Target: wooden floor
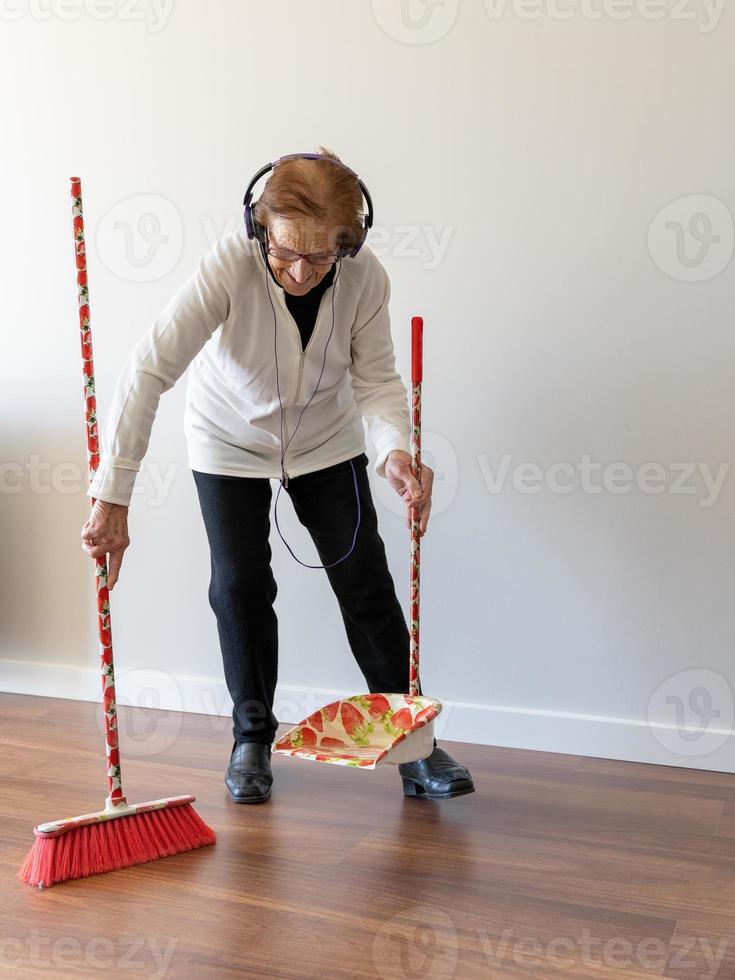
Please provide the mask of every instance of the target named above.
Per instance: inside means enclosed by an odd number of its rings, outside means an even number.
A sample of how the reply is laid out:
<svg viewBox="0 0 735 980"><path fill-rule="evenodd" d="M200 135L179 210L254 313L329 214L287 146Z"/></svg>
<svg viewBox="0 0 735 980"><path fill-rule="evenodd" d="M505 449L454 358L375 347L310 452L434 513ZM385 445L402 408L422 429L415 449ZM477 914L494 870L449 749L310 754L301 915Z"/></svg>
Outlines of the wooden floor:
<svg viewBox="0 0 735 980"><path fill-rule="evenodd" d="M120 715L126 796L132 801L193 792L198 813L219 833L216 846L36 892L13 878L39 821L100 809L105 795L97 704L0 694L0 816L3 842L0 887L0 972L9 976L196 978L480 978L735 978L735 775L445 742L445 747L472 770L478 791L469 796L439 803L403 798L396 769L361 773L278 756L274 761L274 794L267 805L231 804L222 780L231 744L228 719L123 708Z"/></svg>

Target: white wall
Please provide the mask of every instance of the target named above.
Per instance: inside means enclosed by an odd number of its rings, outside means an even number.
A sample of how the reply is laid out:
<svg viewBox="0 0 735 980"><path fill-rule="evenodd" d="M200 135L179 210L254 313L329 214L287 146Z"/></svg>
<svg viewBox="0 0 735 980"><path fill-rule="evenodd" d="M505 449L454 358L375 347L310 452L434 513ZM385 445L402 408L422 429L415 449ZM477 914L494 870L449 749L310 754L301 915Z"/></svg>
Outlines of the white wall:
<svg viewBox="0 0 735 980"><path fill-rule="evenodd" d="M425 316L424 460L437 471L435 511L422 547L422 645L425 690L449 702L444 737L734 771L732 670L735 472L728 471L733 452L733 285L735 14L722 5L629 0L529 4L454 0L432 6L409 0L407 27L398 0L267 0L201 2L4 0L0 10L0 70L4 97L2 423L0 683L8 690L95 697L96 651L92 565L77 541L88 507L68 188L71 173L83 177L99 407L103 420L121 361L214 238L238 226L243 187L257 167L283 153L329 145L363 176L374 195L377 226L371 240L393 280L392 318L399 367L408 379L410 315ZM113 627L121 695L134 701L147 688L153 704L228 712L214 619L207 602L209 556L182 433L183 380L163 398L130 518L131 543L113 599ZM325 575L295 564L272 529L281 641L282 717L297 720L315 689L353 690L362 688ZM372 477L382 529L401 600L406 599L407 535L393 491ZM317 561L284 493L278 505L284 533L303 561ZM572 492L556 492L545 483L553 463L571 463ZM609 463L627 464L597 494L584 489L585 454L596 486ZM715 492L680 468L699 465L722 480ZM536 465L541 490L522 493L522 462ZM646 491L644 464L660 464L659 493ZM165 241L151 244L144 213L154 213ZM505 460L509 472L501 488L488 485ZM155 474L174 479L167 494L156 493Z"/></svg>

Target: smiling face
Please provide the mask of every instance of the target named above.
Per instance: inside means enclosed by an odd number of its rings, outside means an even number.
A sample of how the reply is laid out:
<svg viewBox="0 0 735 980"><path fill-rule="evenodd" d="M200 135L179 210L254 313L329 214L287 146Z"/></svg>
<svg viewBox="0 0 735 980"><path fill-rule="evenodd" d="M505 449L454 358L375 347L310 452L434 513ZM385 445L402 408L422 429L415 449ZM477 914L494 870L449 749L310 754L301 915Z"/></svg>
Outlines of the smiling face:
<svg viewBox="0 0 735 980"><path fill-rule="evenodd" d="M278 252L283 250L301 254L327 256L334 255L334 239L325 228L307 219L289 219L273 218L268 231L268 248ZM292 260L279 258L269 253L268 262L278 283L290 294L296 296L303 296L318 284L330 270L334 263L334 259L315 265L303 258Z"/></svg>

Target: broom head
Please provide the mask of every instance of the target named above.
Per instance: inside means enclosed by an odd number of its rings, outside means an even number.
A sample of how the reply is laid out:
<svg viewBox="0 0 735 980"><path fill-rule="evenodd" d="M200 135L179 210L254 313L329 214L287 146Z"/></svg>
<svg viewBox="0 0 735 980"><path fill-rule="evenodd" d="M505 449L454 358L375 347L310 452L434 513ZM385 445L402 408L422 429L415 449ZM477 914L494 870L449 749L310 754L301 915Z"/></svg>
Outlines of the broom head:
<svg viewBox="0 0 735 980"><path fill-rule="evenodd" d="M191 796L181 796L138 804L129 805L123 800L114 805L108 798L106 810L41 825L34 829L35 841L18 873L18 879L39 889L64 881L98 874L146 862L211 844L217 839L215 833L196 813L191 805L195 798Z"/></svg>

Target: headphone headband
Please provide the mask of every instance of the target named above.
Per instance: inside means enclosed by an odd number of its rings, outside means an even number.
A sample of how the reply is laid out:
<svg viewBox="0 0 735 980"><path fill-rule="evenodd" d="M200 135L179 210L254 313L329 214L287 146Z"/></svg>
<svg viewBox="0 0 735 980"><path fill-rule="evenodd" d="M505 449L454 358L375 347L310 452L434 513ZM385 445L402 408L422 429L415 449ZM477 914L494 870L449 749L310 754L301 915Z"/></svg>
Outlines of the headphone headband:
<svg viewBox="0 0 735 980"><path fill-rule="evenodd" d="M356 256L364 244L369 230L373 223L373 206L372 199L368 190L361 178L341 161L316 153L296 153L283 156L274 161L263 166L252 178L245 193L243 204L245 225L248 238L264 243L265 239L265 227L255 222L254 213L253 192L256 184L263 176L273 170L284 161L298 159L324 160L341 167L356 179L367 205L367 213L364 218L361 240L355 246L340 246L339 251L341 256L348 257Z"/></svg>

